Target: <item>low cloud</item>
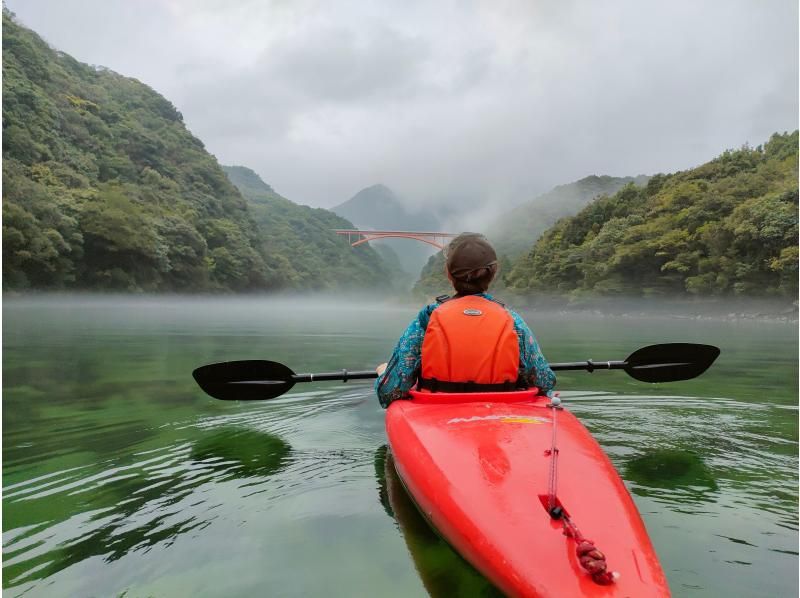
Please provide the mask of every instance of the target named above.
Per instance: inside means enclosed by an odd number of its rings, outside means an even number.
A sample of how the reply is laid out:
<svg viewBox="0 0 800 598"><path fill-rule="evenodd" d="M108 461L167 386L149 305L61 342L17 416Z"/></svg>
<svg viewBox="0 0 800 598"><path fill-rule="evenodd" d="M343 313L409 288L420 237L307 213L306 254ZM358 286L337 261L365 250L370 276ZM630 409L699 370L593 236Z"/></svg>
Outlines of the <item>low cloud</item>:
<svg viewBox="0 0 800 598"><path fill-rule="evenodd" d="M330 208L366 186L382 181L418 206L464 205L471 214L487 214L525 200L553 186L591 174L632 175L689 168L743 142L761 143L773 132L798 127L798 7L795 1L779 0L766 4L747 1L649 3L632 0L609 2L363 3L219 1L105 1L7 0L9 8L50 43L84 61L104 65L150 84L182 110L188 126L223 163L249 165L281 193L295 201Z"/></svg>

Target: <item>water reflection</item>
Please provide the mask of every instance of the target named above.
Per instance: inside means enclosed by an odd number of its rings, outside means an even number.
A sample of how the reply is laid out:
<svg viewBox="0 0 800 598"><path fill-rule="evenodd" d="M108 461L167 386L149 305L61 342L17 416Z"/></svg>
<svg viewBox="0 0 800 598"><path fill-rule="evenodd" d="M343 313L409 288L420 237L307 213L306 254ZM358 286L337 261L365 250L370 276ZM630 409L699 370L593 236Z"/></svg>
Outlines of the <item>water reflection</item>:
<svg viewBox="0 0 800 598"><path fill-rule="evenodd" d="M191 457L194 461L217 472L216 481L223 481L228 479L248 477L266 477L275 473L285 466L291 450L291 446L279 437L266 432L232 428L204 436L192 446Z"/></svg>
<svg viewBox="0 0 800 598"><path fill-rule="evenodd" d="M286 467L292 447L279 437L268 433L244 429L230 428L203 432L195 442L185 442L136 455L132 463L106 462L101 467L83 466L7 487L4 498L14 515L13 523L5 520L3 584L7 587L44 579L68 567L93 557L102 557L104 562L113 562L133 552L146 552L156 545L169 546L180 536L207 526L215 519L214 507L203 498L202 486L232 482L239 488L251 479L265 480Z"/></svg>
<svg viewBox="0 0 800 598"><path fill-rule="evenodd" d="M672 449L657 449L639 455L629 460L625 466L624 477L633 484L633 492L639 496L668 497L673 500L680 495L680 502L697 504L714 501L718 488L715 478L700 456L691 451Z"/></svg>
<svg viewBox="0 0 800 598"><path fill-rule="evenodd" d="M420 513L407 493L395 469L392 455L387 446L381 446L375 454L375 469L381 503L388 514L395 519L422 582L429 595L434 598L449 598L456 596L499 598L504 595L463 559L440 537L436 533Z"/></svg>

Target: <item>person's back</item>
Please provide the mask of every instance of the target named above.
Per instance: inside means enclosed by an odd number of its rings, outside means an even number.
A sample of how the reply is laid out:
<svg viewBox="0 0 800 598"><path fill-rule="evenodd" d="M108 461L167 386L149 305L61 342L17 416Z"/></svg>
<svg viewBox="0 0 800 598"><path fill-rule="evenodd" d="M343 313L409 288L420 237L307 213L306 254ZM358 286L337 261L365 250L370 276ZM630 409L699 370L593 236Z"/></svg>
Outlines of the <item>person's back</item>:
<svg viewBox="0 0 800 598"><path fill-rule="evenodd" d="M480 295L470 295L448 300L435 309L431 315L424 337L421 353L421 374L418 385L422 390L453 392L457 391L474 392L516 387L519 374L519 355L518 340L512 316L501 304Z"/></svg>
<svg viewBox="0 0 800 598"><path fill-rule="evenodd" d="M532 333L520 316L485 292L498 271L495 251L483 236L472 233L465 233L455 238L447 248L446 272L457 293L453 298L441 297L434 303L423 308L401 337L389 362L378 367L379 378L376 382L376 391L383 406L387 407L393 400L408 398L408 391L416 385L421 390L436 392L470 392L512 390L535 385L548 394L555 384L555 377L544 358Z"/></svg>

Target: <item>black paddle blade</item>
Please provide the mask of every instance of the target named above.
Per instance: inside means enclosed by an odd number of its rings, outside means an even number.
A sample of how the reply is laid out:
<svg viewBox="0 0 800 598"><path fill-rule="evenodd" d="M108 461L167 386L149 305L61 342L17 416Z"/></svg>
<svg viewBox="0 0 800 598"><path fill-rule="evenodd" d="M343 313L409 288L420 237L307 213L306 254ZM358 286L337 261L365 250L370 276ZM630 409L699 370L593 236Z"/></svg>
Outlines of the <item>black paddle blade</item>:
<svg viewBox="0 0 800 598"><path fill-rule="evenodd" d="M294 372L286 366L276 362L260 360L243 360L205 365L193 371L193 377L201 388L212 397L222 400L263 400L278 397L292 388L294 384L293 378Z"/></svg>
<svg viewBox="0 0 800 598"><path fill-rule="evenodd" d="M685 343L668 343L648 346L640 349L629 356L626 361L625 371L632 377L638 380L653 383L686 380L699 376L711 366L720 353L720 349L710 345Z"/></svg>

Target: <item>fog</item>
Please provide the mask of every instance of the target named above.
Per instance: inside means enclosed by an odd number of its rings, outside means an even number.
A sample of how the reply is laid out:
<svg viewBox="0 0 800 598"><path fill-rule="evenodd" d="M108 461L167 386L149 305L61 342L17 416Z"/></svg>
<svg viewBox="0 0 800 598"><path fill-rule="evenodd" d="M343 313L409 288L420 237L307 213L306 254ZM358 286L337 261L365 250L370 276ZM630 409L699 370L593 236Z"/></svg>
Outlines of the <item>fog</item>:
<svg viewBox="0 0 800 598"><path fill-rule="evenodd" d="M207 295L105 293L4 293L3 302L17 312L30 310L33 314L42 307L55 306L86 318L94 327L121 310L134 319L159 321L166 330L196 320L198 311L208 315L209 322L238 320L257 328L262 318L268 320L280 316L288 326L293 322L354 320L365 317L373 319L389 314L406 313L411 317L423 306L434 301L434 297L402 293L388 294L369 289L350 289L346 291L303 293L292 292L263 294ZM562 296L532 295L518 295L506 289L489 289L492 294L513 309L540 318L550 315L561 317L567 313L570 318L593 319L608 317L627 317L633 319L735 321L757 321L768 323L798 325L798 303L784 298L700 298L678 297L650 298L624 297L596 297L569 301Z"/></svg>
<svg viewBox="0 0 800 598"><path fill-rule="evenodd" d="M220 0L7 0L7 7L51 44L85 62L102 65L145 82L170 99L184 115L187 125L222 163L252 167L281 194L298 203L331 208L374 182L384 183L404 197L410 206L447 207L465 218L452 224L475 229L475 223L551 188L592 174L621 176L675 171L703 163L727 148L763 143L774 131L794 130L798 119L798 6L794 0L763 3L743 0L651 2L624 0L612 2L355 2Z"/></svg>

